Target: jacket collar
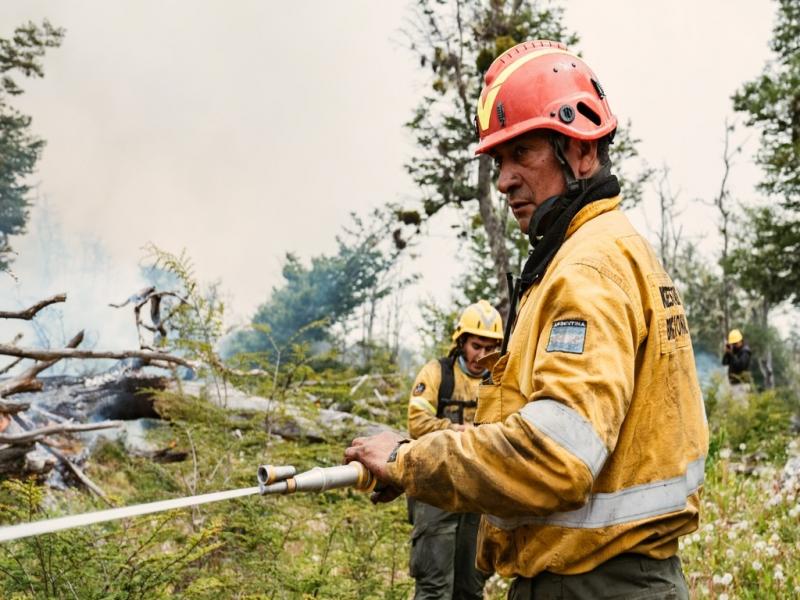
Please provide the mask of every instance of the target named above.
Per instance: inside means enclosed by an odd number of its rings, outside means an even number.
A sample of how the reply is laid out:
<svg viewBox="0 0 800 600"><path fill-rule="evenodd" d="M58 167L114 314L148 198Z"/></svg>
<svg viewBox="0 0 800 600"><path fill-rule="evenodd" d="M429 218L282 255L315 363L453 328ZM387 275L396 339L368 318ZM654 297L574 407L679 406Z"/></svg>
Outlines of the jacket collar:
<svg viewBox="0 0 800 600"><path fill-rule="evenodd" d="M618 195L614 197L596 201L588 204L577 213L570 223L566 232L565 238L568 238L576 231L587 222L604 213L609 212L617 208L621 201L621 196Z"/></svg>

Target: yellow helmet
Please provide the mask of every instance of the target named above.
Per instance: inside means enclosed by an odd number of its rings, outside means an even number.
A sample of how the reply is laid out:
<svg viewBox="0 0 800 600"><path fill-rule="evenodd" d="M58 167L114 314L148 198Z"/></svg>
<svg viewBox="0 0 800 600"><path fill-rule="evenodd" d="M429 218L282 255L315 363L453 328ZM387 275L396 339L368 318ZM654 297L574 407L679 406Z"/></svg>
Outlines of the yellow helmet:
<svg viewBox="0 0 800 600"><path fill-rule="evenodd" d="M454 343L462 334L471 334L484 337L502 340L503 336L503 327L502 318L499 312L486 300L481 300L468 306L461 315L452 337Z"/></svg>
<svg viewBox="0 0 800 600"><path fill-rule="evenodd" d="M740 342L743 340L743 336L740 330L736 329L732 329L728 335L728 344L735 344Z"/></svg>

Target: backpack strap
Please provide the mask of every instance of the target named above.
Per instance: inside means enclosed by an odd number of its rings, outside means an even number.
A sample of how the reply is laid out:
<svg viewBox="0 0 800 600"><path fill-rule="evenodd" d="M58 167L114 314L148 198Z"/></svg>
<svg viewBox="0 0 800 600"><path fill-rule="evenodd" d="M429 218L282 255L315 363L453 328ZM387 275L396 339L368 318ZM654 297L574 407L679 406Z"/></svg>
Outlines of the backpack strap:
<svg viewBox="0 0 800 600"><path fill-rule="evenodd" d="M438 394L437 415L440 418L444 416L444 409L452 398L455 384L454 365L456 357L441 357L439 360L441 371L441 377Z"/></svg>
<svg viewBox="0 0 800 600"><path fill-rule="evenodd" d="M438 396L437 415L438 418L447 418L456 423L463 424L464 414L464 408L473 408L477 406L476 401L464 401L452 399L455 383L455 379L454 370L456 357L441 357L439 361L441 369L441 379ZM456 406L457 410L445 412L445 409L450 406Z"/></svg>

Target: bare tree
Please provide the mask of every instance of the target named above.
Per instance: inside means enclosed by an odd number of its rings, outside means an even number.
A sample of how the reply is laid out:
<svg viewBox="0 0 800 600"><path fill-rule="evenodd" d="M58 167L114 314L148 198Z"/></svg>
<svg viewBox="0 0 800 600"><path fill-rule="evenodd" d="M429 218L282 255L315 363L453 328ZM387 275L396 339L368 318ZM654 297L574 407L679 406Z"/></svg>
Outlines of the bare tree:
<svg viewBox="0 0 800 600"><path fill-rule="evenodd" d="M678 254L682 245L683 226L678 223L678 218L683 211L678 209L678 200L681 190L673 191L670 182L670 171L668 166L664 165L657 173L655 181L655 189L659 203L659 219L658 228L655 232L657 239L659 256L665 269L669 273L673 273L677 266Z"/></svg>
<svg viewBox="0 0 800 600"><path fill-rule="evenodd" d="M735 131L735 126L725 121L725 134L723 154L723 174L721 179L719 191L713 201L719 215L718 220L718 230L722 239L722 247L720 253L720 263L722 267L722 275L721 304L723 319L721 326L721 337L724 337L731 328L731 305L730 300L733 288L728 265L730 256L731 243L731 231L734 224L731 207L731 198L728 181L735 156L742 151L743 143L731 148L731 133Z"/></svg>

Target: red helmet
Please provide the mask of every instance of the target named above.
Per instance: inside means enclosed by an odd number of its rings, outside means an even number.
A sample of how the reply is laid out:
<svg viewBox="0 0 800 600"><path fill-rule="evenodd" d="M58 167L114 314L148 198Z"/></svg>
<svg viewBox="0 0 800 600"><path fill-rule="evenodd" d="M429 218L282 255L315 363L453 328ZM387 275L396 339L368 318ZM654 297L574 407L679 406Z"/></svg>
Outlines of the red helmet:
<svg viewBox="0 0 800 600"><path fill-rule="evenodd" d="M598 78L580 58L568 51L565 45L559 42L537 40L518 44L495 59L485 76L485 86L479 98L476 125L480 141L475 154L484 153L493 147L526 132L539 129L555 130L569 137L585 140L596 140L613 132L617 126L617 119L612 113Z"/></svg>

